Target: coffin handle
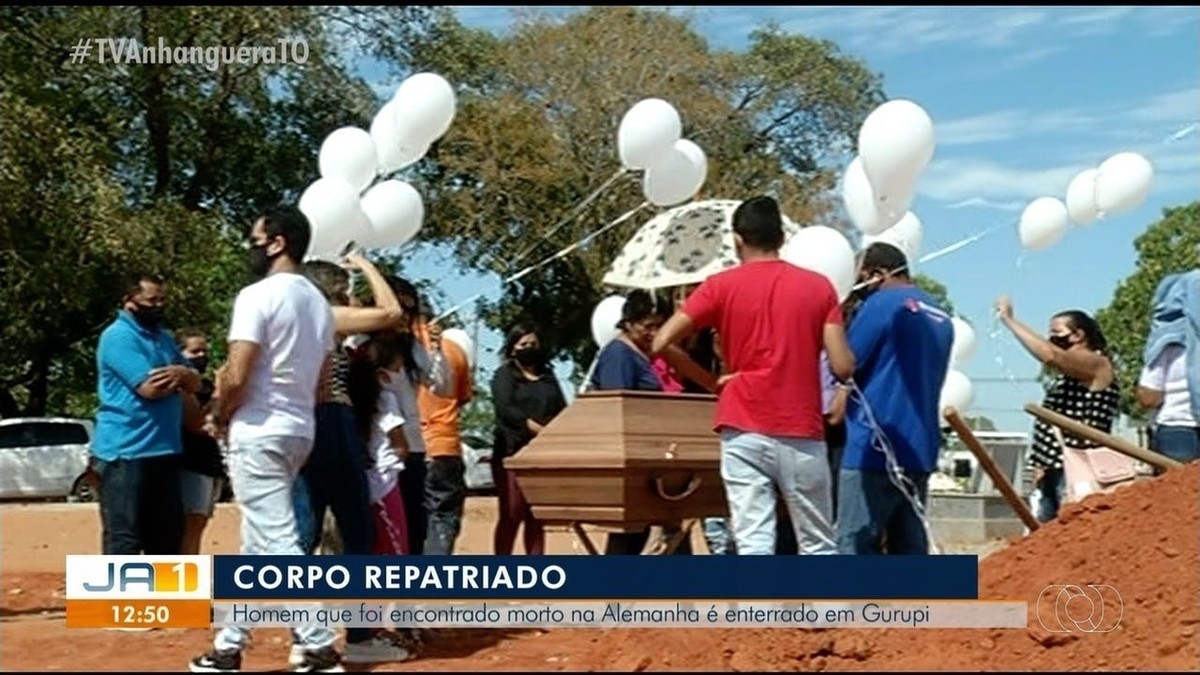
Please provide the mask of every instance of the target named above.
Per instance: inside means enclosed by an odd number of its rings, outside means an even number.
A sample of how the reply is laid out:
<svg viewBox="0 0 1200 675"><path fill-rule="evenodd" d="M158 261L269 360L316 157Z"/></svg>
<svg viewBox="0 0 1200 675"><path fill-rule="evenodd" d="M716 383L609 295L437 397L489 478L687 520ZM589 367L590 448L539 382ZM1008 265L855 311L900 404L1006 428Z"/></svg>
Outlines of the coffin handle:
<svg viewBox="0 0 1200 675"><path fill-rule="evenodd" d="M689 497L693 494L700 488L702 481L700 476L693 475L684 491L675 495L669 495L666 491L663 479L660 477L655 479L655 485L658 495L665 500L674 502L681 501Z"/></svg>

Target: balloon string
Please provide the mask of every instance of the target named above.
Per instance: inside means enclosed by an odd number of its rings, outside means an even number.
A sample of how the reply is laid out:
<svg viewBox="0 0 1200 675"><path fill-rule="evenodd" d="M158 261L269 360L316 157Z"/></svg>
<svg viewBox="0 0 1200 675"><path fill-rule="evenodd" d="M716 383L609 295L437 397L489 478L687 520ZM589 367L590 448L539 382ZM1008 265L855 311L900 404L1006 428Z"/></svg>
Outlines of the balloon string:
<svg viewBox="0 0 1200 675"><path fill-rule="evenodd" d="M918 259L917 264L922 264L944 256L963 248L977 241L1002 228L1011 226L1015 221L1009 221L1004 223L993 225L979 232L935 251L927 254ZM868 286L873 282L865 281L855 285L852 290L859 290ZM895 272L905 271L909 270L909 264L899 267Z"/></svg>
<svg viewBox="0 0 1200 675"><path fill-rule="evenodd" d="M549 230L515 257L509 264L509 270L513 269L520 262L531 253L542 243L548 240L561 229L578 218L586 208L606 190L628 173L628 169L620 168L602 184L585 197L564 217Z"/></svg>
<svg viewBox="0 0 1200 675"><path fill-rule="evenodd" d="M639 205L576 242L571 244L552 255L509 276L502 279L500 283L501 288L518 280L538 269L564 257L584 246L600 235L627 221L649 205L649 202L643 202ZM433 320L435 324L457 312L468 305L483 297L485 293L478 293L444 312Z"/></svg>

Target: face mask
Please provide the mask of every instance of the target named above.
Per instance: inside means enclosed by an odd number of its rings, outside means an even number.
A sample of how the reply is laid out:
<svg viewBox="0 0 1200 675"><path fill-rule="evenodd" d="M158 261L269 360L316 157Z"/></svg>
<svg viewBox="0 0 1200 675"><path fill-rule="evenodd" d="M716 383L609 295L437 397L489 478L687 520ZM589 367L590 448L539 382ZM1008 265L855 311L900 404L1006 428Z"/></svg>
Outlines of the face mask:
<svg viewBox="0 0 1200 675"><path fill-rule="evenodd" d="M207 372L208 358L207 356L190 357L188 360L191 367L201 373Z"/></svg>
<svg viewBox="0 0 1200 675"><path fill-rule="evenodd" d="M544 355L541 348L536 347L534 348L525 348L514 351L514 358L519 364L528 368L536 367L542 365L544 361Z"/></svg>
<svg viewBox="0 0 1200 675"><path fill-rule="evenodd" d="M267 253L267 246L253 246L250 250L250 258L249 262L251 273L257 278L262 278L266 276L270 270L271 264L274 259L280 255L279 253L272 255Z"/></svg>
<svg viewBox="0 0 1200 675"><path fill-rule="evenodd" d="M1053 335L1049 336L1048 341L1055 346L1061 349L1066 350L1070 349L1073 344L1068 333L1062 335Z"/></svg>
<svg viewBox="0 0 1200 675"><path fill-rule="evenodd" d="M163 323L164 315L164 308L160 307L139 304L135 303L131 313L136 321L145 328L152 329L158 328Z"/></svg>

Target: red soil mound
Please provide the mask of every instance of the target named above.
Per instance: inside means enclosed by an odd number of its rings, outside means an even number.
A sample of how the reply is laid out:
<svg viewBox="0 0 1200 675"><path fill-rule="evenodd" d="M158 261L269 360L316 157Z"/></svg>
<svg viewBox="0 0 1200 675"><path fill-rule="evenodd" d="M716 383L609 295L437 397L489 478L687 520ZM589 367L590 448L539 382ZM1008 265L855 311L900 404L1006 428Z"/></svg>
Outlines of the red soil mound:
<svg viewBox="0 0 1200 675"><path fill-rule="evenodd" d="M1049 670L1198 670L1200 655L1200 463L1065 508L1059 519L983 561L980 566L980 599L1026 600L1030 606L1028 629L731 630L621 629L571 637L589 645L571 658L574 667L608 660L608 668L625 670L699 669L742 670ZM1038 596L1051 584L1108 584L1120 594L1125 611L1115 631L1104 633L1048 633L1035 616ZM564 631L554 631L545 638L560 637Z"/></svg>

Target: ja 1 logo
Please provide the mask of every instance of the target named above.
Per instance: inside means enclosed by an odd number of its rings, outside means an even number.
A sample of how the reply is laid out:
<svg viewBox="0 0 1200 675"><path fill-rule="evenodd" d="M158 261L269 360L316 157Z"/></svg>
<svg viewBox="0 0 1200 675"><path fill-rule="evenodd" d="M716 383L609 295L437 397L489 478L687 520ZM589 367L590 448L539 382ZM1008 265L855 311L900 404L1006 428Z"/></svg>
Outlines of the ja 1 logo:
<svg viewBox="0 0 1200 675"><path fill-rule="evenodd" d="M196 564L188 562L170 563L159 563L137 562L116 563L110 562L107 566L107 573L102 582L97 583L83 582L83 588L90 592L106 592L116 590L121 593L127 593L133 590L144 590L151 593L162 592L184 592L195 591L198 586L198 569Z"/></svg>
<svg viewBox="0 0 1200 675"><path fill-rule="evenodd" d="M211 559L207 556L67 556L67 598L79 599L96 598L190 599L211 597Z"/></svg>
<svg viewBox="0 0 1200 675"><path fill-rule="evenodd" d="M1042 628L1051 633L1110 633L1118 627L1123 617L1123 599L1113 586L1101 584L1078 585L1059 584L1046 587L1039 596L1036 605L1037 618Z"/></svg>

